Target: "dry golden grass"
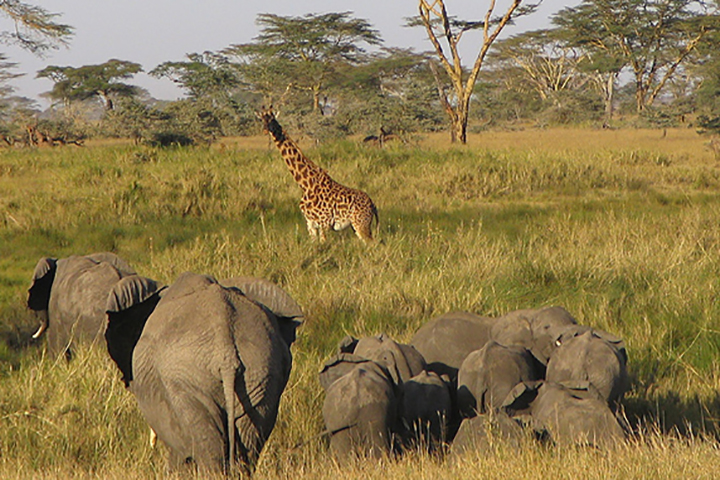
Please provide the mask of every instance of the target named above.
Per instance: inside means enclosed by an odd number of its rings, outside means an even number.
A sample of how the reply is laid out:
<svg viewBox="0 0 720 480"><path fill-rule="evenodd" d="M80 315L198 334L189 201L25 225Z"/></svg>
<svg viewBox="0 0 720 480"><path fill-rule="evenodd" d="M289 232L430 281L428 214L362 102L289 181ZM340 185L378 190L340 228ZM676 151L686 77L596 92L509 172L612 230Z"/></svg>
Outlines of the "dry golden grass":
<svg viewBox="0 0 720 480"><path fill-rule="evenodd" d="M85 351L70 365L45 358L40 347L21 348L34 326L23 305L27 284L38 257L111 250L128 260L141 274L170 283L184 270L224 277L240 274L264 277L281 284L305 309L307 320L294 344L294 369L282 401L278 423L261 457L257 478L714 478L720 464L717 439L720 399L720 166L705 146L706 140L690 130L644 131L549 129L472 134L468 146L449 146L445 134L423 136L417 145L392 144L382 150L347 141L307 148L307 154L340 182L366 190L380 208L379 241L367 249L348 231L330 235L326 245L311 244L297 206L300 194L274 147L263 137L229 139L209 148L159 150L118 143L51 149L2 151L0 159L0 478L165 478L163 450L147 446L147 427L104 351ZM496 316L512 309L562 304L582 322L622 335L629 350L632 387L625 401L625 412L640 434L633 442L609 452L528 446L518 453L501 446L492 454L443 459L420 454L340 467L328 457L320 413L323 397L316 373L342 336L386 332L402 342L433 316L458 308Z"/></svg>

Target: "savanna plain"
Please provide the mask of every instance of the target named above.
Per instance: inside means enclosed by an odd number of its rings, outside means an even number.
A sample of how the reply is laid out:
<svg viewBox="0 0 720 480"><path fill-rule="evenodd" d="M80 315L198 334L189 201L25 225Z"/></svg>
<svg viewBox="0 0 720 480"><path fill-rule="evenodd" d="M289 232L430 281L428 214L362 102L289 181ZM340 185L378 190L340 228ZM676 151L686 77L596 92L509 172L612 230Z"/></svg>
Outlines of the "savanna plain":
<svg viewBox="0 0 720 480"><path fill-rule="evenodd" d="M170 284L185 270L216 276L251 275L273 280L287 290L303 308L307 317L293 346L294 369L281 401L278 421L256 467L255 478L716 478L720 459L720 160L693 129L645 130L531 129L473 134L465 146L450 146L445 136L427 135L407 144L387 144L382 150L350 139L321 145L301 144L306 154L341 183L366 190L378 206L380 221L375 243L365 247L350 230L329 234L325 244L311 242L298 207L300 193L275 148L263 137L232 139L207 148L155 149L123 143L90 143L84 147L0 150L0 478L165 478L164 447L150 448L148 428L103 346L81 349L72 362L50 358L30 337L37 325L24 303L34 266L40 257L113 251L129 262L139 274ZM628 443L609 450L528 445L519 452L499 444L492 452L452 457L417 452L395 458L338 465L328 455L321 413L323 394L316 374L343 336L385 333L404 343L427 321L450 310L465 310L496 317L514 309L563 305L578 321L619 335L627 344L631 385L622 407L633 432Z"/></svg>

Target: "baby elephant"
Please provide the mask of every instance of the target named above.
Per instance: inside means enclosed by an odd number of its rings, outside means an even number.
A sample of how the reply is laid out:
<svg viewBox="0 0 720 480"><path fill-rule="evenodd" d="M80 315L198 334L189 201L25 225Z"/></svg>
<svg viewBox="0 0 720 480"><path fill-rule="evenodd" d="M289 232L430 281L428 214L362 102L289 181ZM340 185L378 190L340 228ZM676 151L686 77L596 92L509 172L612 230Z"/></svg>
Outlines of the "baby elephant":
<svg viewBox="0 0 720 480"><path fill-rule="evenodd" d="M514 409L525 409L533 398L527 397L524 406L520 406L521 401L517 397L534 391L534 386L540 378L535 367L535 360L528 350L521 346L505 346L491 340L482 348L468 355L461 367L458 376L458 387L457 398L458 408L462 416L468 418L483 413L492 412L512 404Z"/></svg>
<svg viewBox="0 0 720 480"><path fill-rule="evenodd" d="M396 422L398 402L394 385L386 369L374 362L369 361L356 364L349 372L332 382L327 388L323 411L323 417L327 430L331 433L330 448L335 457L342 460L354 455L373 457L380 457L390 452L392 448L392 429Z"/></svg>
<svg viewBox="0 0 720 480"><path fill-rule="evenodd" d="M402 401L400 407L401 434L406 444L411 446L417 444L426 446L430 450L434 450L439 445L446 440L448 424L452 410L452 402L448 383L435 372L423 371L402 384Z"/></svg>
<svg viewBox="0 0 720 480"><path fill-rule="evenodd" d="M40 322L39 328L32 338L38 338L46 333L49 353L53 356L64 354L70 360L73 345L79 342L94 342L102 337L106 327L105 304L108 293L119 280L136 272L123 260L113 253L103 252L85 256L73 256L63 259L43 258L37 263L28 295L27 306L34 311Z"/></svg>
<svg viewBox="0 0 720 480"><path fill-rule="evenodd" d="M626 392L628 382L626 364L626 355L622 341L613 335L584 326L574 326L567 329L555 341L556 346L547 366L546 378L548 382L563 383L574 383L580 381L587 381L608 404L614 410Z"/></svg>
<svg viewBox="0 0 720 480"><path fill-rule="evenodd" d="M596 392L587 387L587 383L569 386L546 382L538 389L538 394L531 406L531 416L548 430L553 440L558 443L588 445L604 448L610 447L625 440L625 432L604 400L597 396Z"/></svg>
<svg viewBox="0 0 720 480"><path fill-rule="evenodd" d="M424 358L428 366L428 370L433 371L441 375L447 375L452 382L456 382L458 371L464 360L470 353L483 347L490 338L490 331L496 319L480 316L470 312L457 311L443 314L424 325L416 332L410 342Z"/></svg>

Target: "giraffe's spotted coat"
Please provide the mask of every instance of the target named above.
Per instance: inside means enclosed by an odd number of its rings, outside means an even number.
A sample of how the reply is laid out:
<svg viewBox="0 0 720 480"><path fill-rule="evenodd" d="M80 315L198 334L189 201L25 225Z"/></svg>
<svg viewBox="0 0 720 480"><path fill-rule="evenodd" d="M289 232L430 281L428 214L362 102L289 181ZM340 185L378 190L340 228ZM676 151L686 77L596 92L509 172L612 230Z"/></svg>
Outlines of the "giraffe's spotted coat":
<svg viewBox="0 0 720 480"><path fill-rule="evenodd" d="M332 229L337 231L352 226L358 237L365 241L372 240L371 226L373 218L378 219L377 210L373 202L365 192L345 186L333 180L326 171L307 159L298 147L285 133L277 121L271 108L260 113L264 128L272 137L295 181L303 191L300 208L305 218L310 236L325 241L327 230Z"/></svg>

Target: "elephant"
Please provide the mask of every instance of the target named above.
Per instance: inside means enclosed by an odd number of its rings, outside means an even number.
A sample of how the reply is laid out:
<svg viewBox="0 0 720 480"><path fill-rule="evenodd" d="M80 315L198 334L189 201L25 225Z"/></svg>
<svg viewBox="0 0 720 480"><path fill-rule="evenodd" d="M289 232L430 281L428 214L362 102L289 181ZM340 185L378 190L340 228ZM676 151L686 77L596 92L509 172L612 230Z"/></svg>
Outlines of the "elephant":
<svg viewBox="0 0 720 480"><path fill-rule="evenodd" d="M491 338L498 343L506 346L515 345L520 345L529 350L542 366L546 365L553 350L553 346L557 333L572 325L576 325L577 321L562 307L555 306L539 309L517 310L500 317L493 325L490 334Z"/></svg>
<svg viewBox="0 0 720 480"><path fill-rule="evenodd" d="M456 381L459 368L468 354L483 347L490 338L490 330L496 319L481 316L468 312L457 311L443 314L424 325L415 333L410 342L423 357L427 363L428 370L433 371L441 375L448 375L452 381Z"/></svg>
<svg viewBox="0 0 720 480"><path fill-rule="evenodd" d="M151 428L168 448L168 467L172 471L191 465L202 471L231 471L238 467L250 472L276 421L280 399L288 379L292 364L290 348L295 338L295 330L302 320L300 307L280 288L262 280L253 281L244 277L219 283L214 277L185 272L169 288L137 275L124 278L108 293L106 309L108 325L105 335L108 351L120 370L128 389L135 397L140 410Z"/></svg>
<svg viewBox="0 0 720 480"><path fill-rule="evenodd" d="M513 409L525 410L532 399L532 395L525 395L534 391L534 387L541 378L536 370L534 359L528 350L518 345L504 346L490 339L484 347L468 355L461 367L458 376L457 404L461 417L472 417L478 414L492 412L511 405ZM524 395L525 403L521 407L518 395Z"/></svg>
<svg viewBox="0 0 720 480"><path fill-rule="evenodd" d="M608 333L585 326L577 326L565 330L555 341L555 348L547 365L546 380L550 382L561 383L573 383L579 381L587 381L609 405L614 410L622 399L627 389L628 383L628 377L626 365L627 357L622 339Z"/></svg>
<svg viewBox="0 0 720 480"><path fill-rule="evenodd" d="M330 434L330 450L337 459L345 460L354 455L378 458L391 452L393 448L393 430L397 422L398 400L398 392L386 369L373 361L358 364L347 373L334 381L328 386L322 412L325 425Z"/></svg>
<svg viewBox="0 0 720 480"><path fill-rule="evenodd" d="M402 384L402 400L400 407L401 435L407 444L417 443L427 446L429 450L433 450L447 438L447 427L451 414L452 402L448 383L435 372L423 371Z"/></svg>
<svg viewBox="0 0 720 480"><path fill-rule="evenodd" d="M352 353L339 353L326 361L319 374L319 381L324 390L327 391L331 384L341 377L348 373L356 367L360 365L368 363L373 361Z"/></svg>
<svg viewBox="0 0 720 480"><path fill-rule="evenodd" d="M32 338L36 339L46 334L49 353L54 357L64 353L67 359L71 359L73 347L76 343L101 341L106 325L106 320L104 308L108 293L119 280L135 273L128 263L113 253L103 252L84 256L72 256L61 259L46 257L40 259L35 268L31 285L28 292L27 306L34 311L41 324Z"/></svg>
<svg viewBox="0 0 720 480"><path fill-rule="evenodd" d="M548 432L555 443L589 445L601 448L607 448L625 440L626 436L625 431L605 401L585 382L577 382L573 384L559 384L545 381L539 388L537 396L531 405L530 412L534 420L540 423Z"/></svg>
<svg viewBox="0 0 720 480"><path fill-rule="evenodd" d="M522 422L502 412L493 412L493 413L478 415L472 418L467 418L463 420L453 441L450 451L452 455L459 455L469 451L490 452L494 445L501 443L517 450L521 447L523 440L527 435Z"/></svg>
<svg viewBox="0 0 720 480"><path fill-rule="evenodd" d="M399 386L426 369L426 363L422 355L412 346L398 343L391 338L384 334L379 334L381 335L365 337L357 341L353 351L355 355L372 360L386 368L395 384Z"/></svg>

